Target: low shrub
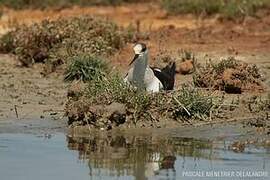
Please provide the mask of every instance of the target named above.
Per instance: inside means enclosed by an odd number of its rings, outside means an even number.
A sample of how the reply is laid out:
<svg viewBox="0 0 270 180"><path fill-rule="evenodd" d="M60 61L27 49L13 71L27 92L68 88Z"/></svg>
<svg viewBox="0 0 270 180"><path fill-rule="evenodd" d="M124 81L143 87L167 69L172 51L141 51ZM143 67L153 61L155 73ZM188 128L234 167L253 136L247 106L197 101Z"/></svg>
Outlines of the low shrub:
<svg viewBox="0 0 270 180"><path fill-rule="evenodd" d="M210 60L205 66L198 67L196 72L193 76L193 81L195 86L205 88L210 88L218 90L222 90L228 93L241 93L244 91L249 90L259 91L263 90L263 88L261 80L261 76L259 70L256 65L249 64L239 61L232 57L226 59L222 59L219 63L214 63Z"/></svg>
<svg viewBox="0 0 270 180"><path fill-rule="evenodd" d="M28 66L36 62L47 62L52 63L60 60L64 63L70 57L79 55L85 53L101 56L106 56L110 55L117 50L123 47L125 43L132 40L133 35L130 29L126 30L122 29L112 22L101 18L86 16L80 16L82 17L62 18L53 21L49 20L45 20L38 24L34 24L29 26L23 25L19 26L10 32L9 32L0 39L0 52L6 53L10 52L16 55L23 65Z"/></svg>
<svg viewBox="0 0 270 180"><path fill-rule="evenodd" d="M251 98L249 98L249 100L247 104L248 104L249 108L250 111L253 112L269 112L270 110L270 93L266 94L268 95L262 96L255 96Z"/></svg>
<svg viewBox="0 0 270 180"><path fill-rule="evenodd" d="M1 37L0 48L2 49L0 49L2 53L10 53L10 52L14 53L15 51L15 49L13 41L15 39L13 39L14 37L13 32L9 32L5 34Z"/></svg>

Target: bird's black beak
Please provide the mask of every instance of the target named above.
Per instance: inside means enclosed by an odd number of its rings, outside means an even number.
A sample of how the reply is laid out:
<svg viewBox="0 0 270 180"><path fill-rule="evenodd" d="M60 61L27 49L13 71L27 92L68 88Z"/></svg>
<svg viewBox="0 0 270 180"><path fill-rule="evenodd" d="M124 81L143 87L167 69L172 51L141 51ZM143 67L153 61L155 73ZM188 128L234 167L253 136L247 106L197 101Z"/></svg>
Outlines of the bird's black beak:
<svg viewBox="0 0 270 180"><path fill-rule="evenodd" d="M129 67L139 56L139 54L135 54L135 55L133 59L129 64Z"/></svg>

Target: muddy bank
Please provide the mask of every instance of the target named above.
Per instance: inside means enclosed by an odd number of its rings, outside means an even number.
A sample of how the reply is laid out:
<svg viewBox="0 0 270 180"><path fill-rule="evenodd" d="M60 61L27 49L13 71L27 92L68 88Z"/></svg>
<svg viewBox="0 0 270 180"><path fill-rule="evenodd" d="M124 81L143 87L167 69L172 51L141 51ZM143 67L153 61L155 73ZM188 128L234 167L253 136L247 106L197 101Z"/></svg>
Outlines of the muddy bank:
<svg viewBox="0 0 270 180"><path fill-rule="evenodd" d="M65 103L66 91L66 84L64 84L62 76L57 74L51 74L50 76L44 77L41 73L42 68L42 64L37 64L31 68L26 68L20 67L17 60L13 57L6 55L0 55L0 70L1 68L0 77L0 120L19 120L17 121L28 119L58 118L62 117L64 113L63 108Z"/></svg>
<svg viewBox="0 0 270 180"><path fill-rule="evenodd" d="M94 80L84 83L81 81L73 81L68 92L68 99L65 110L70 127L82 126L104 130L110 130L116 128L140 128L145 127L150 128L164 128L190 125L191 126L199 126L203 125L253 119L261 121L268 125L269 119L270 97L267 85L262 77L261 70L254 64L250 64L239 61L233 58L222 59L219 63L214 63L210 60L206 65L196 64L193 74L193 80L189 81L189 84L184 84L172 91L155 93L139 92L135 89L126 85L122 79L111 73L109 77L96 81Z"/></svg>
<svg viewBox="0 0 270 180"><path fill-rule="evenodd" d="M157 58L160 53L164 51L169 54L185 48L195 53L199 60L199 63L205 63L205 57L218 60L222 57L234 56L244 62L256 64L262 71L265 84L265 92L269 92L269 78L270 56L268 50L270 46L269 21L269 17L265 16L260 19L248 18L240 24L228 21L222 22L215 18L197 19L190 15L169 16L157 7L150 5L145 6L139 5L130 5L122 7L102 7L80 8L76 7L59 11L32 11L28 10L16 11L7 10L2 17L0 23L4 28L16 23L20 17L20 23L32 24L34 22L39 22L47 18L55 19L61 16L72 16L80 14L87 14L106 17L113 20L118 24L127 27L130 23L136 26L137 30L145 34L145 41L148 45L151 59L150 63L153 65L162 66L166 63ZM0 60L2 70L1 75L1 90L0 118L5 119L26 119L61 118L64 113L64 105L66 101L67 88L68 84L63 83L63 74L59 73L53 73L45 77L40 74L43 64L36 64L30 68L24 68L17 66L17 61L7 56L3 56ZM125 74L129 62L132 57L132 44L128 43L108 59L112 65L112 69L117 69L123 74ZM248 103L243 103L239 109L228 114L225 119L237 118L239 116L253 117L261 116L266 117L265 113L250 113ZM155 125L150 121L140 126L154 127L179 126L180 122L174 121L169 122L163 119ZM176 89L180 89L184 83L188 83L192 82L192 74L183 75L178 74L176 77ZM121 110L120 115L112 113L110 107L108 111L104 113L108 118L117 118L116 124L120 124L123 120L122 115L128 114L126 112L121 115ZM238 97L227 97L228 104L232 103L233 99L237 99ZM159 121L159 116L147 116L154 121ZM256 96L265 95L255 91ZM255 93L251 92L247 97L252 97ZM207 124L208 122L201 121L200 124ZM182 124L192 124L187 121ZM246 97L246 94L238 96L242 97ZM233 77L240 74L237 72ZM100 105L99 109L105 108Z"/></svg>
<svg viewBox="0 0 270 180"><path fill-rule="evenodd" d="M0 134L25 134L44 135L44 136L58 133L65 133L67 132L67 128L66 119L60 119L54 120L45 118L43 119L34 118L36 119L30 119L14 120L8 119L10 120L1 120L0 123Z"/></svg>

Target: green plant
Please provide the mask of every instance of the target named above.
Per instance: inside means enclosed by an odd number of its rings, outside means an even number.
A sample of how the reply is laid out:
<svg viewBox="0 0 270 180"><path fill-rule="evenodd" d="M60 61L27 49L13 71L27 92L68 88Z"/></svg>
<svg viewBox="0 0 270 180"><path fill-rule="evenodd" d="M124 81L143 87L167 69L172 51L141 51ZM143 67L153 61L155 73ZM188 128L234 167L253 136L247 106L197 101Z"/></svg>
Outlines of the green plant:
<svg viewBox="0 0 270 180"><path fill-rule="evenodd" d="M269 92L265 99L260 99L259 104L259 109L262 111L269 112L270 110L270 94Z"/></svg>
<svg viewBox="0 0 270 180"><path fill-rule="evenodd" d="M190 13L198 15L204 13L208 15L209 15L220 12L219 11L219 9L221 5L220 0L163 0L162 3L162 7L166 9L168 13L173 14L181 14Z"/></svg>
<svg viewBox="0 0 270 180"><path fill-rule="evenodd" d="M212 70L216 73L214 74L219 74L223 73L226 69L233 68L238 68L236 67L240 64L239 63L234 57L229 57L224 59L223 58L220 62L216 63L213 63L210 59L210 63Z"/></svg>
<svg viewBox="0 0 270 180"><path fill-rule="evenodd" d="M218 98L202 92L195 88L191 87L184 86L179 92L175 93L173 100L174 100L174 116L182 118L186 118L190 119L191 118L200 119L204 119L209 118L212 112L219 107L221 103L221 99Z"/></svg>
<svg viewBox="0 0 270 180"><path fill-rule="evenodd" d="M211 16L209 15L219 14L223 17L227 19L231 19L240 18L247 16L254 16L259 9L264 8L269 8L270 6L270 2L267 0L213 0L162 0L161 6L165 9L166 9L169 14L184 14L189 13L197 15L204 15Z"/></svg>
<svg viewBox="0 0 270 180"><path fill-rule="evenodd" d="M82 54L83 55L79 55L69 58L69 62L70 62L67 68L65 75L65 80L70 81L76 79L82 80L83 81L100 80L105 76L108 71L108 66L105 62L105 61L95 56Z"/></svg>
<svg viewBox="0 0 270 180"><path fill-rule="evenodd" d="M1 0L0 3L0 5L15 9L25 9L29 8L36 9L58 8L63 8L72 6L76 5L84 7L86 6L99 5L107 5L105 6L111 5L116 6L114 5L119 5L125 3L132 3L140 1L143 2L142 0Z"/></svg>
<svg viewBox="0 0 270 180"><path fill-rule="evenodd" d="M265 96L255 96L251 98L249 98L249 100L247 104L248 104L248 109L249 107L250 112L260 112L264 111L265 112L269 112L270 110L270 93L269 93Z"/></svg>
<svg viewBox="0 0 270 180"><path fill-rule="evenodd" d="M106 77L108 78L100 79L93 79L95 80L89 82L88 95L90 101L95 104L109 104L113 102L116 102L125 104L129 109L134 111L135 112L139 115L143 115L141 114L146 111L150 106L151 99L151 95L146 93L145 91L138 91L134 88L125 83L120 75L116 74L109 74L111 75Z"/></svg>
<svg viewBox="0 0 270 180"><path fill-rule="evenodd" d="M89 84L88 93L87 93L92 104L110 104L114 102L122 103L126 105L130 111L139 116L143 116L153 112L158 114L162 114L163 112L167 112L166 116L168 117L170 113L168 112L173 112L174 118L195 119L205 119L209 118L211 113L218 108L221 103L220 99L214 97L195 88L189 87L183 87L181 90L169 93L164 92L151 94L144 91L139 91L132 87L126 84L123 80L119 75L111 75L110 77L98 80L90 81Z"/></svg>
<svg viewBox="0 0 270 180"><path fill-rule="evenodd" d="M1 37L0 46L0 50L2 53L6 53L13 52L15 48L13 43L14 41L14 36L12 32L9 32L5 34Z"/></svg>
<svg viewBox="0 0 270 180"><path fill-rule="evenodd" d="M23 25L19 26L5 35L0 40L0 51L5 53L9 52L15 54L24 66L29 66L36 62L43 62L52 63L60 61L65 62L70 57L86 53L101 56L109 56L117 50L123 47L125 43L132 40L132 36L130 30L126 31L110 21L100 18L88 16L79 16L81 17L61 18L53 21L45 20L38 24L34 24L29 26Z"/></svg>

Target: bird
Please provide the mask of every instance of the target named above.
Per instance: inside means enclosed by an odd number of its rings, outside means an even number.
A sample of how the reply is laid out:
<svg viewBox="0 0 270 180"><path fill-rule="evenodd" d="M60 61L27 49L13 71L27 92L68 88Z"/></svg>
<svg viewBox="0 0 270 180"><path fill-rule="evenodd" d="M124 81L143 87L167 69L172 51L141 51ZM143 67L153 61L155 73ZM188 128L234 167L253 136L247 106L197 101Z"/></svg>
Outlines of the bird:
<svg viewBox="0 0 270 180"><path fill-rule="evenodd" d="M146 46L146 44L142 43L136 43L133 48L134 54L135 54L133 59L130 63L129 66L133 65L132 66L128 71L124 79L124 81L129 83L137 88L142 90L143 89L147 91L148 92L158 92L162 90L173 90L175 81L176 67L176 66L175 62L171 63L165 67L161 69L154 67L150 67L148 63L148 50Z"/></svg>

